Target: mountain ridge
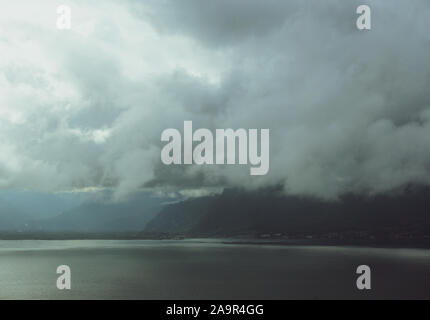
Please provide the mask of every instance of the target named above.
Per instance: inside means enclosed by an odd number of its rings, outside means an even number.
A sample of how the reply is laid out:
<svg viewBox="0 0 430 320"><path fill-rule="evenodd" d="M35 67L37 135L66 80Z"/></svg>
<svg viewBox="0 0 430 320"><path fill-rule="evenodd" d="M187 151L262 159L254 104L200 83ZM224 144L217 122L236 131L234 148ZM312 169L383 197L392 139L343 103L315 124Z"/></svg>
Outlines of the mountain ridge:
<svg viewBox="0 0 430 320"><path fill-rule="evenodd" d="M190 236L234 236L242 234L253 235L267 233L297 234L324 234L332 232L344 232L348 231L361 232L383 235L390 233L415 233L426 234L430 233L430 214L427 209L430 205L430 187L409 187L388 194L369 196L361 196L349 194L342 196L338 201L326 201L308 197L289 196L282 193L280 188L274 188L255 191L246 191L242 189L226 189L222 194L195 199L189 199L178 203L165 206L147 225L143 232L152 233L163 233L184 234Z"/></svg>

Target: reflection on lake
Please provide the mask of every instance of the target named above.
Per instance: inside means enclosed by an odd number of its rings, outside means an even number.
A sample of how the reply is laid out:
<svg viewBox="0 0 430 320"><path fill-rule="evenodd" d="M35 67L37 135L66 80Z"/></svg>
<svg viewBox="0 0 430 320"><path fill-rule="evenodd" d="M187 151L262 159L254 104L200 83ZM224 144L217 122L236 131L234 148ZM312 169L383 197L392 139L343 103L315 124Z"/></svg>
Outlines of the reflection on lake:
<svg viewBox="0 0 430 320"><path fill-rule="evenodd" d="M382 298L430 298L430 249L392 249L344 247L225 244L215 240L149 241L72 240L68 241L0 241L0 299L265 299ZM357 276L355 272L357 265L368 264L372 270L372 290L366 292L357 290L355 284ZM56 267L65 264L71 267L72 288L69 292L56 289Z"/></svg>

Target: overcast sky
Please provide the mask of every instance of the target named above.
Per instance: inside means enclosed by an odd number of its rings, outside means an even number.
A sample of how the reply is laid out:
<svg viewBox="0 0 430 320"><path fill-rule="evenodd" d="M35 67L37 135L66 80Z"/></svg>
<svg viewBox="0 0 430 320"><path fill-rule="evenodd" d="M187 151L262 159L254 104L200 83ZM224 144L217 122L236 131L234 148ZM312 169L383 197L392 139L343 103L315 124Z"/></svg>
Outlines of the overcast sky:
<svg viewBox="0 0 430 320"><path fill-rule="evenodd" d="M333 198L344 192L383 192L410 183L430 184L430 4L429 0L400 1L372 0L372 31L360 31L355 28L356 7L367 1L317 0L228 0L206 1L197 0L99 1L0 1L0 188L45 191L89 190L112 186L118 199L143 187L154 188L203 189L211 187L236 186L258 187L283 182L287 193ZM160 161L161 133L166 128L182 128L184 120L192 120L194 128L270 128L270 172L265 176L249 176L249 166L166 166ZM56 29L56 9L59 4L71 5L72 13L72 29L64 32Z"/></svg>

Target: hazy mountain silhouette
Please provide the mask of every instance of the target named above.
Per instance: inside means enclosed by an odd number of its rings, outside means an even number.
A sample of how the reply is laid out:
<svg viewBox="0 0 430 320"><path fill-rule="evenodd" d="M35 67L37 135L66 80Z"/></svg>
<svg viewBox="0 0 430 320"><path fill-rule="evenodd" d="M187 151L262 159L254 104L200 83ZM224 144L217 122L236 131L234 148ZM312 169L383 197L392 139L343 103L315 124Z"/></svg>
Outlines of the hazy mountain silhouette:
<svg viewBox="0 0 430 320"><path fill-rule="evenodd" d="M48 218L53 217L59 214L63 211L68 210L81 204L86 196L82 193L52 193L32 192L9 190L2 190L0 193L0 230L21 230L25 229L29 222L33 220Z"/></svg>
<svg viewBox="0 0 430 320"><path fill-rule="evenodd" d="M141 230L147 225L145 224L159 212L165 199L152 196L151 194L142 193L138 193L126 201L117 203L108 201L93 201L84 203L76 207L66 211L59 215L51 218L32 221L28 228L33 231L48 231L99 232L128 231L136 231Z"/></svg>
<svg viewBox="0 0 430 320"><path fill-rule="evenodd" d="M28 215L7 203L0 203L0 231L9 230L16 230L22 228L29 219Z"/></svg>

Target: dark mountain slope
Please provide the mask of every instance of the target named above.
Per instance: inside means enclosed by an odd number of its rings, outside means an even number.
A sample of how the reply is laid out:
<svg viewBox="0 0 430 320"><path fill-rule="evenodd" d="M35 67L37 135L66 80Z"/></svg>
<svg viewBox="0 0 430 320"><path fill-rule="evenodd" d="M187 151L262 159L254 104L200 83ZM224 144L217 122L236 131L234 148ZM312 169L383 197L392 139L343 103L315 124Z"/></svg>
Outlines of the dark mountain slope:
<svg viewBox="0 0 430 320"><path fill-rule="evenodd" d="M333 232L358 231L362 230L376 234L408 232L413 233L430 233L430 188L409 187L386 195L370 196L363 196L345 195L338 201L325 201L309 198L282 195L279 189L275 188L252 192L230 189L226 190L220 195L188 200L167 206L152 220L147 225L145 232L185 233L190 235L205 236L249 234L263 233L318 234Z"/></svg>

